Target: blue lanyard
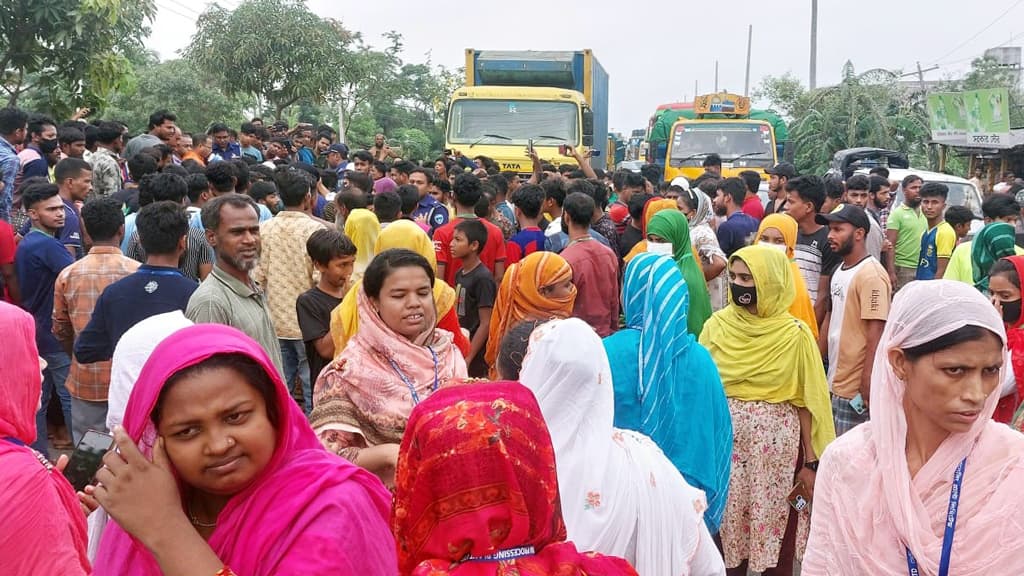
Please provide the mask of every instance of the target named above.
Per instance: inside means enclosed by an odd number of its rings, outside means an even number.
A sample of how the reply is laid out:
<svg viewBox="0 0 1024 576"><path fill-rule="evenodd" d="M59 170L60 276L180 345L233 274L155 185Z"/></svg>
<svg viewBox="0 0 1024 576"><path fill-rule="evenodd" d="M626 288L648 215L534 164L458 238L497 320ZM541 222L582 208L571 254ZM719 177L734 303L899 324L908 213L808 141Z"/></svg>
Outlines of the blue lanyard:
<svg viewBox="0 0 1024 576"><path fill-rule="evenodd" d="M410 393L414 407L420 403L420 398L416 390L413 382L403 373L394 360L389 358L389 362L393 369L406 385ZM437 390L439 386L438 361L437 355L433 348L428 346L432 356L434 368L434 381L430 391L433 392Z"/></svg>
<svg viewBox="0 0 1024 576"><path fill-rule="evenodd" d="M938 576L948 576L953 540L957 518L959 501L961 493L962 480L966 462L965 457L955 470L950 495L940 561ZM920 576L917 560L909 548L906 548L909 576Z"/></svg>
<svg viewBox="0 0 1024 576"><path fill-rule="evenodd" d="M514 548L504 549L489 555L481 556L470 556L466 561L506 561L535 554L535 548L532 546L524 546Z"/></svg>

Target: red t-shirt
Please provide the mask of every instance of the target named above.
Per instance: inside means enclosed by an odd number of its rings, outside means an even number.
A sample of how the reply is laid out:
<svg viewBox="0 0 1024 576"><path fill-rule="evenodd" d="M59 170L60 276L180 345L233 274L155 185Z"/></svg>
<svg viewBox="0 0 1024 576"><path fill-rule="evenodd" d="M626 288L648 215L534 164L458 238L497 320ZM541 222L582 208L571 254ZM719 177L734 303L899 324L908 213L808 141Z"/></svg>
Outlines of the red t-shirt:
<svg viewBox="0 0 1024 576"><path fill-rule="evenodd" d="M451 286L455 286L455 274L461 267L461 259L452 258L450 245L454 235L455 226L464 219L457 217L434 231L433 240L437 263L445 265L445 281ZM505 240L501 229L485 219L477 219L484 224L488 232L487 241L480 255L481 262L494 274L496 262L505 262L507 257Z"/></svg>
<svg viewBox="0 0 1024 576"><path fill-rule="evenodd" d="M13 227L6 221L0 220L0 265L4 265L13 264L15 259L16 247L14 232ZM0 296L5 301L10 302L7 286L3 285Z"/></svg>
<svg viewBox="0 0 1024 576"><path fill-rule="evenodd" d="M570 264L573 275L573 282L578 290L574 305L573 316L587 322L602 338L610 335L618 328L619 308L618 258L612 250L595 240L587 240L568 245L560 254Z"/></svg>
<svg viewBox="0 0 1024 576"><path fill-rule="evenodd" d="M759 221L764 218L764 208L759 197L755 195L745 199L740 210Z"/></svg>

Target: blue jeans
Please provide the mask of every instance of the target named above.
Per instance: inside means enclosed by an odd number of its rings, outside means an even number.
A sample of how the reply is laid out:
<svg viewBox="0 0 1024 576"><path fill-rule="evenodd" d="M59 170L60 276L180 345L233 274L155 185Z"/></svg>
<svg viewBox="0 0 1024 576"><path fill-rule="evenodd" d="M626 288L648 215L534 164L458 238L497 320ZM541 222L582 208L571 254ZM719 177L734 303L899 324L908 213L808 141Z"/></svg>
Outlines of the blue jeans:
<svg viewBox="0 0 1024 576"><path fill-rule="evenodd" d="M312 410L312 392L308 361L306 356L305 345L302 340L293 340L279 339L284 368L285 384L290 391L297 374L301 380L303 393L303 408L307 417Z"/></svg>
<svg viewBox="0 0 1024 576"><path fill-rule="evenodd" d="M41 355L47 363L47 368L43 371L44 378L42 384L41 404L36 416L37 437L32 447L48 457L48 436L46 415L51 395L55 389L60 402L64 420L70 435L72 424L72 407L71 396L65 385L68 376L71 360L65 352L60 351Z"/></svg>

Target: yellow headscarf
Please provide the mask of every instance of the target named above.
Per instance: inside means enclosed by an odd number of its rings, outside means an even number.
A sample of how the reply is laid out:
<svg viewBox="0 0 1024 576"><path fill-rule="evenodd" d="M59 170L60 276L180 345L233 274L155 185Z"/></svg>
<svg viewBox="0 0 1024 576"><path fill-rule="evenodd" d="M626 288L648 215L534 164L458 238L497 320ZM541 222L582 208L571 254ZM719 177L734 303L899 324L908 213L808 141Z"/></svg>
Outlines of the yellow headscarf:
<svg viewBox="0 0 1024 576"><path fill-rule="evenodd" d="M374 254L395 248L403 248L411 250L426 258L436 273L436 256L432 242L425 232L414 221L400 220L391 223L377 235L373 248ZM348 341L358 331L358 292L361 288L361 281L356 281L351 287L339 305L332 311L330 328L335 347L335 356L341 353ZM440 278L435 278L433 293L439 320L449 313L455 303L456 297L455 290Z"/></svg>
<svg viewBox="0 0 1024 576"><path fill-rule="evenodd" d="M755 243L759 240L763 231L769 228L779 230L785 241L787 257L790 261L793 274L795 289L795 297L789 311L793 316L805 322L811 330L816 340L819 334L817 321L813 305L798 266L794 259L798 232L798 224L794 219L786 214L776 214L767 215L761 222L755 237Z"/></svg>
<svg viewBox="0 0 1024 576"><path fill-rule="evenodd" d="M353 209L346 219L344 233L351 239L357 250L352 277L353 281L359 281L375 255L375 246L377 238L381 230L379 221L374 213L367 209Z"/></svg>
<svg viewBox="0 0 1024 576"><path fill-rule="evenodd" d="M809 329L803 322L799 322L788 312L795 295L793 272L789 262L779 250L757 245L740 249L730 259L730 266L737 258L747 264L753 277L757 294L757 314L752 314L730 298L729 305L712 316L705 324L699 340L710 352L718 368L726 395L739 400L778 403L787 402L807 409L812 417L812 443L816 455L820 456L829 442L836 438L827 381L818 347Z"/></svg>

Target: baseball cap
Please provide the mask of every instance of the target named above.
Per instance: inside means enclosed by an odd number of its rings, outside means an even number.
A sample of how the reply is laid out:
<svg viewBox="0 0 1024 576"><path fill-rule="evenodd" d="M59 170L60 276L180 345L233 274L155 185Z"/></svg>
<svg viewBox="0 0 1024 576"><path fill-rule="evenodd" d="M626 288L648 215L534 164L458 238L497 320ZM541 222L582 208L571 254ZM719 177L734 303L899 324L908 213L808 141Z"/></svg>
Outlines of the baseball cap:
<svg viewBox="0 0 1024 576"><path fill-rule="evenodd" d="M866 231L870 231L870 222L867 213L860 207L849 204L842 204L829 214L817 214L815 220L818 224L825 225L836 222L841 223L848 223L857 228L861 228Z"/></svg>
<svg viewBox="0 0 1024 576"><path fill-rule="evenodd" d="M795 167L793 164L786 162L776 164L773 168L766 171L769 175L774 175L786 177L787 179L791 179L797 177L797 172Z"/></svg>
<svg viewBox="0 0 1024 576"><path fill-rule="evenodd" d="M341 143L335 143L330 146L327 150L328 153L335 152L345 156L349 153L349 149L345 144Z"/></svg>
<svg viewBox="0 0 1024 576"><path fill-rule="evenodd" d="M688 179L684 177L680 176L673 179L670 183L670 187L678 187L689 192L690 188L690 184Z"/></svg>

